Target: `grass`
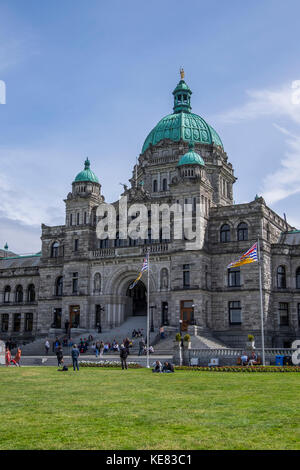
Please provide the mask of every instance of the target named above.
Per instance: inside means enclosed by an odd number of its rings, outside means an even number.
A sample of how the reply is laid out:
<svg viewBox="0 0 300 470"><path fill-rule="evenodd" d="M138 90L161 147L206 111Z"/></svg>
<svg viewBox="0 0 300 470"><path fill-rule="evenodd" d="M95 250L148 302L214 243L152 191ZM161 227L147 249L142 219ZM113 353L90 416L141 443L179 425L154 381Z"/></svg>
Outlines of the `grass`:
<svg viewBox="0 0 300 470"><path fill-rule="evenodd" d="M115 369L81 368L80 372L57 372L56 367L38 367L8 368L2 367L0 371L1 394L0 407L0 449L105 449L109 450L146 449L186 450L199 449L300 449L300 425L299 396L300 374L244 374L177 371L173 374L154 374L146 369L124 371Z"/></svg>

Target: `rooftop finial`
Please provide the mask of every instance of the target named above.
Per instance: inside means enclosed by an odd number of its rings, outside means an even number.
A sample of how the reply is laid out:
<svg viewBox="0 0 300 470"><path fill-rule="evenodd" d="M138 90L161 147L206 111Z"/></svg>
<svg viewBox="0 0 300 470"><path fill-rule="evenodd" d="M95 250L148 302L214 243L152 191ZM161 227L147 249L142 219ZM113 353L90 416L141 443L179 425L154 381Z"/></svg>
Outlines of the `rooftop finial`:
<svg viewBox="0 0 300 470"><path fill-rule="evenodd" d="M185 75L183 67L182 68L181 66L180 71L181 80L183 80Z"/></svg>
<svg viewBox="0 0 300 470"><path fill-rule="evenodd" d="M8 246L7 241L4 247L5 250L7 251L9 247Z"/></svg>

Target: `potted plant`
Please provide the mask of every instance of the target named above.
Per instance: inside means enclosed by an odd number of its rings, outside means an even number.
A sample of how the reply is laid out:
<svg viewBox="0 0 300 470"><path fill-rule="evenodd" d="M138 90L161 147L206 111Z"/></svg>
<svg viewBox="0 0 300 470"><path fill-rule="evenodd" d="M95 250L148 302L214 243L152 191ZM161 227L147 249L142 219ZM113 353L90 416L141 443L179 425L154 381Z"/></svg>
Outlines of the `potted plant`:
<svg viewBox="0 0 300 470"><path fill-rule="evenodd" d="M254 336L252 334L248 334L248 338L247 347L251 349L255 349L255 345Z"/></svg>
<svg viewBox="0 0 300 470"><path fill-rule="evenodd" d="M190 349L191 347L191 342L190 338L191 339L189 334L186 334L183 339L184 346L186 349Z"/></svg>

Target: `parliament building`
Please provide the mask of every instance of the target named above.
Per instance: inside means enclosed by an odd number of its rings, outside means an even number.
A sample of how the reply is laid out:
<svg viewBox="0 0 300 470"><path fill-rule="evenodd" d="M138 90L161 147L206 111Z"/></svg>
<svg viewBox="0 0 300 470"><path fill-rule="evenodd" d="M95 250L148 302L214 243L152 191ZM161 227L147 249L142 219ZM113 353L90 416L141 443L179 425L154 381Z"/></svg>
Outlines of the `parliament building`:
<svg viewBox="0 0 300 470"><path fill-rule="evenodd" d="M124 192L129 204L143 203L148 209L151 218L151 204L189 205L196 214L196 207L200 207L199 246L194 250L186 238L164 237L161 231L158 238L153 238L150 230L147 237L135 240L122 238L118 231L115 240L97 238L97 207L104 202L100 181L91 169L90 161L86 159L83 170L78 173L65 200L65 224L58 226L41 225L41 252L26 256L21 256L10 251L7 245L0 251L0 339L12 338L18 341L31 341L35 338L63 334L66 322L73 328L105 330L121 325L128 317L147 314L147 273L133 289L128 289L139 273L146 251L150 251L149 293L150 297L151 327L155 332L163 324L167 330L194 332L196 327L201 334L216 338L231 347L243 347L249 333L255 335L256 345L260 346L260 299L258 262L228 270L228 264L241 256L260 238L263 287L265 342L266 347L289 347L292 341L300 337L300 232L294 228L267 206L263 198L258 196L248 203L234 205L233 188L236 179L232 165L217 132L200 116L192 112L191 101L192 92L184 80L184 71L173 93L174 101L173 112L163 117L147 136L128 185L124 185Z"/></svg>

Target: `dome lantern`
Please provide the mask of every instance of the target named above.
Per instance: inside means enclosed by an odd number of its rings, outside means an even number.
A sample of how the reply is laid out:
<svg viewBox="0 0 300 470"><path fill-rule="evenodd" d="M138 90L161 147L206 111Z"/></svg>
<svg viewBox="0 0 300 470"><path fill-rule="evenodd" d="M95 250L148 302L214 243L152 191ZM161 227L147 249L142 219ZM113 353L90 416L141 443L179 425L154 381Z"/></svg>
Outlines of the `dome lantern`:
<svg viewBox="0 0 300 470"><path fill-rule="evenodd" d="M190 89L184 80L184 71L181 67L180 72L181 79L180 81L173 92L174 98L174 105L173 109L174 113L179 113L181 112L190 113L192 108L190 104L192 91Z"/></svg>

